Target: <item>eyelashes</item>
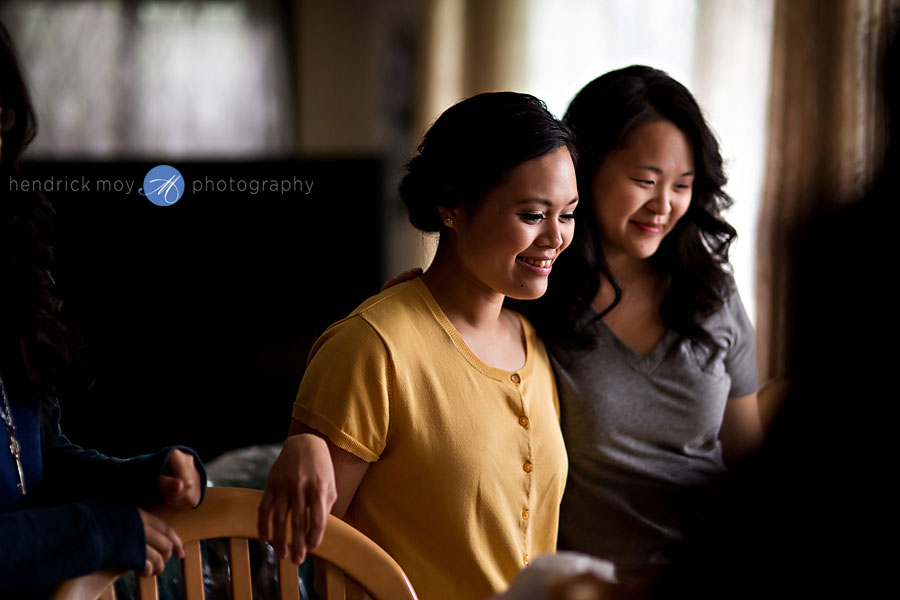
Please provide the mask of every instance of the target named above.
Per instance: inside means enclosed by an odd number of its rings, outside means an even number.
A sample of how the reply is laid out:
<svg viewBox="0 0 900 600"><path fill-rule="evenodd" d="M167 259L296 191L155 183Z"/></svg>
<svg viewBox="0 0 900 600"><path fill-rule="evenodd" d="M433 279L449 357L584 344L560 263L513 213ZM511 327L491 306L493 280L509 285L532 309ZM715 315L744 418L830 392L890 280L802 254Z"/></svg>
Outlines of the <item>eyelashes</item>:
<svg viewBox="0 0 900 600"><path fill-rule="evenodd" d="M654 186L657 182L654 180L635 178L630 178L635 182L642 185L647 186ZM676 189L684 191L691 190L692 184L687 184L679 183L674 186Z"/></svg>
<svg viewBox="0 0 900 600"><path fill-rule="evenodd" d="M525 222L535 224L541 222L548 217L543 213L518 213L519 217ZM574 220L575 216L573 211L568 213L561 214L559 218L564 221L569 221Z"/></svg>

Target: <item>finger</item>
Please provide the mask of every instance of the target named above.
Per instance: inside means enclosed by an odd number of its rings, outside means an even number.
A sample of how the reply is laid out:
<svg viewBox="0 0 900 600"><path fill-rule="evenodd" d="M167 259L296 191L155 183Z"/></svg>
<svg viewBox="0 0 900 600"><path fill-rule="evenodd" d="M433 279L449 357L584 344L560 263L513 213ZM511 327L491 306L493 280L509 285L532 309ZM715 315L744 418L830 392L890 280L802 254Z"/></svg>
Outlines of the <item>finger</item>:
<svg viewBox="0 0 900 600"><path fill-rule="evenodd" d="M146 548L147 559L146 557L144 575L149 576L158 575L163 571L166 561L160 553L154 548L148 545Z"/></svg>
<svg viewBox="0 0 900 600"><path fill-rule="evenodd" d="M324 534L328 516L330 509L327 505L326 499L324 495L318 495L310 502L309 509L309 529L306 535L306 539L308 550L315 550L321 544Z"/></svg>
<svg viewBox="0 0 900 600"><path fill-rule="evenodd" d="M199 504L201 496L201 483L194 456L175 448L170 455L167 465L171 474L170 478L181 482L180 486L174 494L168 497L167 503L178 507L191 508ZM161 486L163 477L170 477L161 475Z"/></svg>
<svg viewBox="0 0 900 600"><path fill-rule="evenodd" d="M146 544L154 549L163 557L164 561L168 560L173 551L180 557L183 557L184 553L182 542L176 532L164 521L158 517L149 513L143 513Z"/></svg>
<svg viewBox="0 0 900 600"><path fill-rule="evenodd" d="M162 557L165 561L171 556L172 548L172 541L162 530L148 527L145 531L145 536L146 546Z"/></svg>
<svg viewBox="0 0 900 600"><path fill-rule="evenodd" d="M287 499L282 496L276 500L272 518L273 536L272 546L278 559L284 559L287 555L286 536L287 518L289 509Z"/></svg>
<svg viewBox="0 0 900 600"><path fill-rule="evenodd" d="M160 489L163 495L164 502L167 504L173 504L177 503L183 499L183 493L186 487L186 483L181 479L174 477L160 474L159 479Z"/></svg>
<svg viewBox="0 0 900 600"><path fill-rule="evenodd" d="M184 558L185 554L182 542L176 531L167 525L166 530L166 534L171 544L171 551L179 558Z"/></svg>
<svg viewBox="0 0 900 600"><path fill-rule="evenodd" d="M180 478L184 478L189 475L191 470L193 467L193 456L178 449L174 449L171 453L168 460L168 467L173 476Z"/></svg>
<svg viewBox="0 0 900 600"><path fill-rule="evenodd" d="M291 557L293 562L299 565L305 559L307 550L306 545L307 515L306 502L299 502L292 508L291 519L292 536L291 553Z"/></svg>
<svg viewBox="0 0 900 600"><path fill-rule="evenodd" d="M409 280L419 276L423 272L421 268L415 268L406 271L390 279L381 286L381 291L383 291L398 284Z"/></svg>

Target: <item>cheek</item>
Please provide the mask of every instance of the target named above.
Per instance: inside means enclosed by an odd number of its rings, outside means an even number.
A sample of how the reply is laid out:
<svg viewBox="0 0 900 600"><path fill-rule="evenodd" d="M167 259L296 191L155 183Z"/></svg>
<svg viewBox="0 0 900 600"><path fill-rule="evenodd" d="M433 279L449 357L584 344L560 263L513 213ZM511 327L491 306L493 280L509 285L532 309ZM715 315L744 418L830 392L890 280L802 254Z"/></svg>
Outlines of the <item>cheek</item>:
<svg viewBox="0 0 900 600"><path fill-rule="evenodd" d="M533 241L533 232L527 229L525 224L511 223L500 227L495 227L488 233L495 242L497 246L498 252L501 252L513 255L517 255L531 245Z"/></svg>
<svg viewBox="0 0 900 600"><path fill-rule="evenodd" d="M589 215L585 215L581 218L592 218L600 229L602 229L606 219L605 212L605 207L603 201L598 197L596 195L593 205L593 212Z"/></svg>
<svg viewBox="0 0 900 600"><path fill-rule="evenodd" d="M467 231L467 240L465 252L470 263L474 266L483 266L487 264L496 264L505 263L512 260L529 245L526 233L519 228L512 226L499 226L495 223L491 226L475 228Z"/></svg>
<svg viewBox="0 0 900 600"><path fill-rule="evenodd" d="M597 223L601 230L605 228L614 228L643 205L644 199L635 196L629 190L610 185L602 195L595 195L594 206L594 212Z"/></svg>

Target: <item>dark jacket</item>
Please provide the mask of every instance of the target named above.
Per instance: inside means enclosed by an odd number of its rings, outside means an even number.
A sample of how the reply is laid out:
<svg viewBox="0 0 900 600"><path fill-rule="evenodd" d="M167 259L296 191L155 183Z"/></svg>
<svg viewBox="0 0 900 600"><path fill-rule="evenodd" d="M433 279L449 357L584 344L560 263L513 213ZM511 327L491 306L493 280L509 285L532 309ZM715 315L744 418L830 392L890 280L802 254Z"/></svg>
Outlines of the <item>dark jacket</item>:
<svg viewBox="0 0 900 600"><path fill-rule="evenodd" d="M0 597L43 598L61 581L105 567L143 570L146 558L143 526L136 507L157 505L162 499L157 482L174 447L126 460L109 457L92 450L86 450L70 442L60 429L58 403L53 399L40 399L37 394L4 379L22 451L27 494L24 498L17 491L18 475L13 458L9 451L9 437L5 427L0 423ZM194 455L205 489L206 479L202 463L191 449L178 447Z"/></svg>

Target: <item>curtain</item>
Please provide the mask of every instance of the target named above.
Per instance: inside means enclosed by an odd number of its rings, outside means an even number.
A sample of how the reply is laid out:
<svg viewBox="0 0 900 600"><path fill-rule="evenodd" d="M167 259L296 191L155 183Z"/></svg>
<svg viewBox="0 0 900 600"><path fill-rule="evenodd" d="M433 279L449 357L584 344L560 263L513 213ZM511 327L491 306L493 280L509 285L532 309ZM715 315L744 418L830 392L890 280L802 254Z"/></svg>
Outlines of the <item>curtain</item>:
<svg viewBox="0 0 900 600"><path fill-rule="evenodd" d="M476 0L429 0L427 4L420 92L414 132L414 145L430 124L447 108L462 99L482 92L506 90L523 91L527 37L527 3L516 0L498 0L487 2Z"/></svg>
<svg viewBox="0 0 900 600"><path fill-rule="evenodd" d="M816 213L848 203L863 194L879 168L884 156L887 129L880 83L880 60L892 27L897 22L900 0L776 0L775 9L770 93L769 138L764 197L758 235L757 286L757 340L761 381L788 374L791 294L790 250L792 234ZM836 277L835 287L848 285L845 274Z"/></svg>
<svg viewBox="0 0 900 600"><path fill-rule="evenodd" d="M62 159L162 156L181 159L189 157L283 157L293 152L290 59L283 23L286 7L276 0L203 2L198 0L98 0L87 2L13 0L0 4L0 17L8 28L18 48L31 89L40 125L38 136L29 151L31 157Z"/></svg>

